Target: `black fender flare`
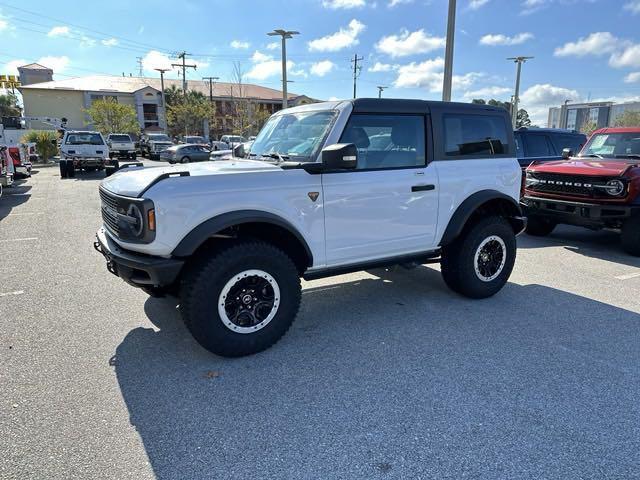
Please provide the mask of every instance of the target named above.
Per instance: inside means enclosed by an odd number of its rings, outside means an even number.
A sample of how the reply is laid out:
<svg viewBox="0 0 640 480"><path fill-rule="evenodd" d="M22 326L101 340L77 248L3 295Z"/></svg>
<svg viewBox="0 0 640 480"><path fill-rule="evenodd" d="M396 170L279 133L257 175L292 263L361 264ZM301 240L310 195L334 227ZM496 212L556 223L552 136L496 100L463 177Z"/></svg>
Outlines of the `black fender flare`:
<svg viewBox="0 0 640 480"><path fill-rule="evenodd" d="M518 202L511 197L496 190L482 190L471 195L460 204L451 218L445 230L440 243L443 247L452 243L462 232L468 220L477 209L488 202L495 200L502 200L508 202L510 211L507 216L516 234L522 233L526 225L526 219L523 217L521 208Z"/></svg>
<svg viewBox="0 0 640 480"><path fill-rule="evenodd" d="M172 252L172 256L177 257L189 257L208 239L212 236L227 228L238 225L257 222L273 224L287 230L290 233L301 243L309 259L310 265L313 264L313 256L310 247L304 238L292 224L286 220L272 213L256 210L241 210L222 214L205 221L189 232L180 242Z"/></svg>

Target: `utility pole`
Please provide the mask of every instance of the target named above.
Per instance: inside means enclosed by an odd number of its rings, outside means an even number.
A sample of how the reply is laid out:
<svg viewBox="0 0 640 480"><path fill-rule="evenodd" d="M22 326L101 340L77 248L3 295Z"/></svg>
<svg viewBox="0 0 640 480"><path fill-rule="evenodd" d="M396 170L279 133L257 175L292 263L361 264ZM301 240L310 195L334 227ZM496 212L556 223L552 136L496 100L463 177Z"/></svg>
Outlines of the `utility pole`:
<svg viewBox="0 0 640 480"><path fill-rule="evenodd" d="M137 62L139 69L139 76L142 77L143 75L143 57L136 57Z"/></svg>
<svg viewBox="0 0 640 480"><path fill-rule="evenodd" d="M170 70L171 69L167 69L157 68L153 70L160 72L161 88L161 92L162 106L164 110L165 114L165 127L166 125L166 102L165 97L164 78L164 74L165 72Z"/></svg>
<svg viewBox="0 0 640 480"><path fill-rule="evenodd" d="M522 64L529 60L535 57L518 56L520 57L511 57L506 59L518 64L517 65L516 82L515 87L515 91L512 104L512 125L515 130L517 123L517 118L519 106L519 97L521 74Z"/></svg>
<svg viewBox="0 0 640 480"><path fill-rule="evenodd" d="M444 76L443 81L443 91L442 100L448 102L452 101L451 100L453 69L454 44L455 30L456 0L449 0L446 43L445 54Z"/></svg>
<svg viewBox="0 0 640 480"><path fill-rule="evenodd" d="M357 96L357 78L359 77L362 67L358 65L358 62L363 61L365 57L360 57L356 54L355 53L354 58L351 62L353 65L353 98L355 99Z"/></svg>
<svg viewBox="0 0 640 480"><path fill-rule="evenodd" d="M192 68L195 70L197 69L197 65L193 64L187 65L186 62L186 57L188 54L184 51L177 55L177 58L183 59L181 64L172 64L172 66L178 67L182 68L183 78L183 93L186 97L187 90L186 71L187 68Z"/></svg>
<svg viewBox="0 0 640 480"><path fill-rule="evenodd" d="M379 99L382 98L382 94L383 90L387 89L389 87L383 86L377 86L378 92L378 97Z"/></svg>
<svg viewBox="0 0 640 480"><path fill-rule="evenodd" d="M209 82L209 93L210 103L213 104L213 85L215 81L219 80L219 77L203 77L203 80L208 80Z"/></svg>
<svg viewBox="0 0 640 480"><path fill-rule="evenodd" d="M281 36L281 41L282 71L282 81L283 99L282 104L284 110L288 107L287 79L287 71L286 48L286 40L291 38L295 35L297 35L301 32L295 31L289 31L282 29L276 29L271 32L267 33L268 36Z"/></svg>

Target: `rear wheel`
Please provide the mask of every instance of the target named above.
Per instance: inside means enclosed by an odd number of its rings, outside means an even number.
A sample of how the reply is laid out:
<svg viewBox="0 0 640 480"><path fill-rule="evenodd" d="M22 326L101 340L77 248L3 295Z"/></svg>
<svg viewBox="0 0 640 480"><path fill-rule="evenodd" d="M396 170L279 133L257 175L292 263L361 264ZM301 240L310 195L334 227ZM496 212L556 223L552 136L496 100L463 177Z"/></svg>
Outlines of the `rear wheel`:
<svg viewBox="0 0 640 480"><path fill-rule="evenodd" d="M444 281L454 291L470 298L487 298L499 292L507 281L512 271L515 262L516 252L516 241L514 232L511 226L503 217L489 217L479 221L467 228L456 241L444 248L442 256L441 269Z"/></svg>
<svg viewBox="0 0 640 480"><path fill-rule="evenodd" d="M556 228L556 223L546 218L537 216L529 216L527 222L526 233L533 236L546 236L550 234Z"/></svg>
<svg viewBox="0 0 640 480"><path fill-rule="evenodd" d="M623 249L628 253L634 256L640 256L640 216L629 218L622 227L621 236L621 241Z"/></svg>
<svg viewBox="0 0 640 480"><path fill-rule="evenodd" d="M182 156L180 163L188 163L190 162L190 158L187 156L183 157Z"/></svg>
<svg viewBox="0 0 640 480"><path fill-rule="evenodd" d="M187 327L198 342L209 351L225 357L235 357L253 354L269 348L285 334L294 320L299 308L301 293L300 279L293 261L281 250L267 243L252 241L226 247L207 259L200 262L186 274L182 284L180 309Z"/></svg>

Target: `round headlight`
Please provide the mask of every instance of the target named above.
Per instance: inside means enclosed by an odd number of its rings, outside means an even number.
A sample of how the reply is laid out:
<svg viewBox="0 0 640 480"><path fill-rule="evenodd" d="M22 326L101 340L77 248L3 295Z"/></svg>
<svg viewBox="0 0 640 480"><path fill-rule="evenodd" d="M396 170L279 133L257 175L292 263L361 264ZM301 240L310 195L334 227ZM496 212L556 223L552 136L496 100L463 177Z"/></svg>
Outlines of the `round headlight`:
<svg viewBox="0 0 640 480"><path fill-rule="evenodd" d="M616 196L621 196L625 191L625 183L620 180L615 179L607 182L606 186L606 190L609 195Z"/></svg>
<svg viewBox="0 0 640 480"><path fill-rule="evenodd" d="M144 219L141 211L136 204L130 204L127 211L127 216L137 219L135 225L132 225L132 232L137 236L141 235L143 230L144 224Z"/></svg>

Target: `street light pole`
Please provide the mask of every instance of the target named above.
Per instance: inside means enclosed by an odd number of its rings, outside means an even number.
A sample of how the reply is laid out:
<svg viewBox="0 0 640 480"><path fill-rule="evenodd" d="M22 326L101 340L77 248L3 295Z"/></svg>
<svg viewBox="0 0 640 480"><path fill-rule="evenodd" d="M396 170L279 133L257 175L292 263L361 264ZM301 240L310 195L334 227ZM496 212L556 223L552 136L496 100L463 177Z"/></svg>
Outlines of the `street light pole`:
<svg viewBox="0 0 640 480"><path fill-rule="evenodd" d="M297 35L300 33L296 31L287 31L283 29L276 29L273 31L268 33L267 35L272 36L281 36L282 47L282 79L283 99L282 103L283 109L286 109L288 105L287 82L287 70L286 47L286 40L291 38L295 35Z"/></svg>
<svg viewBox="0 0 640 480"><path fill-rule="evenodd" d="M389 87L383 86L377 86L378 92L378 97L379 99L382 98L382 94L383 90L387 89Z"/></svg>
<svg viewBox="0 0 640 480"><path fill-rule="evenodd" d="M506 59L515 62L517 66L515 93L513 98L511 116L512 114L512 125L515 130L517 123L517 118L519 107L519 99L520 85L522 64L528 60L535 58L533 57L518 56L520 57L511 57Z"/></svg>
<svg viewBox="0 0 640 480"><path fill-rule="evenodd" d="M444 76L443 81L443 91L442 100L447 102L451 101L453 66L454 43L455 31L456 0L449 0L446 43L445 54Z"/></svg>
<svg viewBox="0 0 640 480"><path fill-rule="evenodd" d="M170 70L171 69L156 68L155 70L159 72L160 72L161 88L161 92L162 106L164 110L165 114L165 124L166 122L166 103L165 98L164 77L164 73Z"/></svg>

